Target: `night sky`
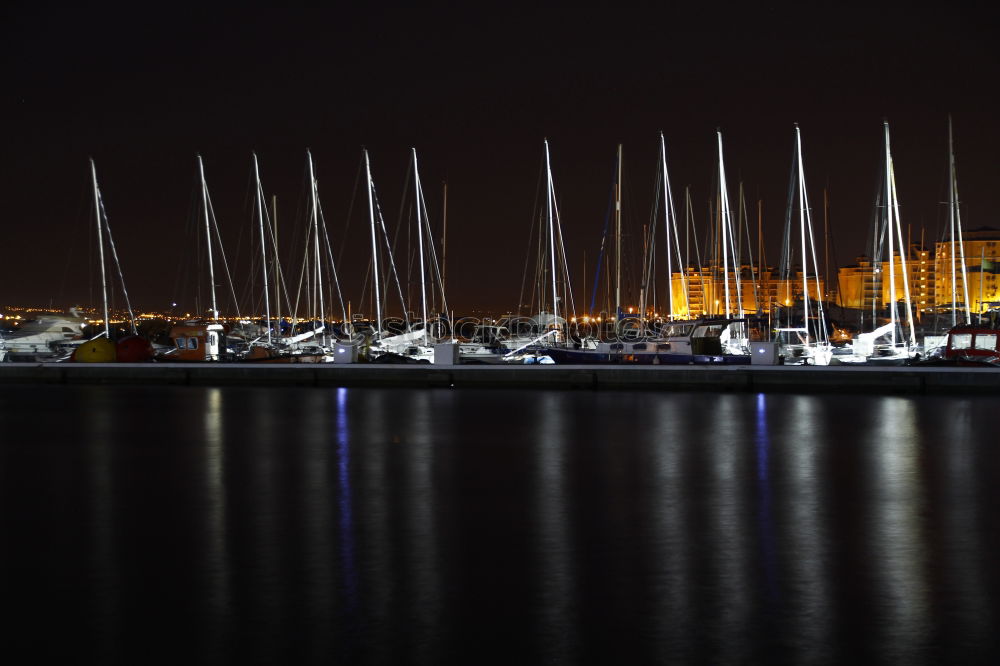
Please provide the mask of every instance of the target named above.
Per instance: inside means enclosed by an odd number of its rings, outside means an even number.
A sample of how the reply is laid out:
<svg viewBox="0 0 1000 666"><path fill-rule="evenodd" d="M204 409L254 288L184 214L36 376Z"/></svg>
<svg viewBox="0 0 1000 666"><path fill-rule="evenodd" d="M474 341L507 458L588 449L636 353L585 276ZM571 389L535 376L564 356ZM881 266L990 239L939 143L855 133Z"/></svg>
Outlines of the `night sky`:
<svg viewBox="0 0 1000 666"><path fill-rule="evenodd" d="M411 147L417 147L428 208L440 228L443 181L448 183L448 294L453 310L517 308L545 136L548 140L577 298L590 286L612 183L616 145L624 143L625 220L634 245L651 211L660 130L665 134L676 202L690 184L697 224L703 234L715 180L715 128L723 131L731 196L742 180L749 200L762 199L769 263L777 263L792 153L793 122L802 127L806 177L819 221L823 187L828 187L835 260L844 265L864 251L879 176L883 118L890 122L902 218L915 237L941 235L947 195L947 113L953 115L964 226L997 225L994 202L1000 175L1000 138L993 101L1000 65L989 18L972 10L846 9L831 3L811 14L765 7L741 14L580 9L543 11L503 3L466 11L298 11L248 8L208 13L167 4L152 12L5 9L2 17L4 148L0 162L3 221L0 305L87 305L94 291L88 157L94 160L132 303L159 311L190 300L193 241L189 233L196 193L196 153L201 153L229 261L238 274L247 261L252 215L248 196L251 151L257 151L266 194L276 196L285 270L297 274L291 254L303 222L306 148L313 152L326 220L338 255L345 295L359 311L369 241L363 190L354 188L363 146L368 148L386 222L396 227Z"/></svg>

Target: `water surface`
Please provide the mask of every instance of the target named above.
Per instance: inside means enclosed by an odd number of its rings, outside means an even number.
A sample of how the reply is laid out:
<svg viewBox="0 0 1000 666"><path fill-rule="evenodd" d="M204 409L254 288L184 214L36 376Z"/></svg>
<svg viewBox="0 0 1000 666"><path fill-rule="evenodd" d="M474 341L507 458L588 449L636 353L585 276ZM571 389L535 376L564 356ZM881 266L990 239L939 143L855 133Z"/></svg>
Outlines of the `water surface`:
<svg viewBox="0 0 1000 666"><path fill-rule="evenodd" d="M994 398L562 391L260 388L9 386L0 389L0 568L9 654L110 663L335 663L339 664L644 663L987 663L997 649L1000 464Z"/></svg>

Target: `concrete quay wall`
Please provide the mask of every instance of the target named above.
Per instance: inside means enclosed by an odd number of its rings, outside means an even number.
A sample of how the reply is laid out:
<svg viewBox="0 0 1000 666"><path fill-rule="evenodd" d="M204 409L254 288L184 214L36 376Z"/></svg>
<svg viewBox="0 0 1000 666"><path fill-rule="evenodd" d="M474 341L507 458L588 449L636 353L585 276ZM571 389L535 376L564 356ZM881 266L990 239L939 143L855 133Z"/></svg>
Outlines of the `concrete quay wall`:
<svg viewBox="0 0 1000 666"><path fill-rule="evenodd" d="M17 384L120 384L368 387L521 388L628 390L686 390L769 392L857 392L906 394L939 393L1000 394L1000 369L986 368L918 367L713 366L648 366L594 365L578 366L402 365L272 364L268 365L212 363L87 364L61 363L35 364L0 363L0 386L8 389Z"/></svg>

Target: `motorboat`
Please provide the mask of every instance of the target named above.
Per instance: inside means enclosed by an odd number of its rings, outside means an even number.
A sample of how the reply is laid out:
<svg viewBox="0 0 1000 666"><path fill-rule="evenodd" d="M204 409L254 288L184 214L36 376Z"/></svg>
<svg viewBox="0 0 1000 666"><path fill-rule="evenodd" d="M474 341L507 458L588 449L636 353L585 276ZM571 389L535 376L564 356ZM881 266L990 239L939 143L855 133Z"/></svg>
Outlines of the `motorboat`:
<svg viewBox="0 0 1000 666"><path fill-rule="evenodd" d="M593 349L546 346L543 351L558 364L645 364L649 365L704 364L751 364L746 333L747 323L744 319L709 318L697 320L674 322L666 326L656 335L644 336L634 340L599 341Z"/></svg>
<svg viewBox="0 0 1000 666"><path fill-rule="evenodd" d="M4 338L3 346L6 351L4 360L16 362L39 362L63 360L67 358L73 353L74 349L85 341L83 330L88 321L72 308L68 314L54 313L42 313L27 321L17 330Z"/></svg>

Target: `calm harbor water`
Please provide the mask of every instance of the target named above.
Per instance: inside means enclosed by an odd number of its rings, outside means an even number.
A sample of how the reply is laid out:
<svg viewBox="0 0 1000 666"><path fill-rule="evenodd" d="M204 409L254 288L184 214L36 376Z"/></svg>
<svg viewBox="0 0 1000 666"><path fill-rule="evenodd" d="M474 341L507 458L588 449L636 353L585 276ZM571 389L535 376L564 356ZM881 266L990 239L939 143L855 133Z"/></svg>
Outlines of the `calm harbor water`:
<svg viewBox="0 0 1000 666"><path fill-rule="evenodd" d="M995 398L560 391L11 386L0 387L0 561L6 650L30 663L58 657L76 663L323 663L354 664L713 663L987 663L1000 646L1000 449Z"/></svg>

